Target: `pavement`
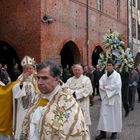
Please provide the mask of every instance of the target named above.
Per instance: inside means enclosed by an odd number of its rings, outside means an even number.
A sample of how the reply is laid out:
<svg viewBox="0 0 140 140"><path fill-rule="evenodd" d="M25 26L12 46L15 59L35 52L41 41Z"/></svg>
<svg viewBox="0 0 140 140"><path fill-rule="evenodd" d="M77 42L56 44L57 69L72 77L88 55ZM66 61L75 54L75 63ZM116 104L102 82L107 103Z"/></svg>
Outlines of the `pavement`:
<svg viewBox="0 0 140 140"><path fill-rule="evenodd" d="M118 133L118 136L116 140L140 140L140 103L138 103L137 98L136 96L136 101L134 110L129 113L128 117L125 118L124 115L125 113L123 108L122 107L123 112L123 116L122 117L123 121L121 122L123 122L123 126L122 131L121 133ZM90 108L91 117L92 125L90 127L91 140L95 140L95 136L96 136L100 133L97 129L98 122L99 118L100 107L101 101L100 101L98 96L96 96L95 99L94 105L91 107ZM111 133L108 133L106 139L102 139L105 140L112 140L108 137L110 137Z"/></svg>

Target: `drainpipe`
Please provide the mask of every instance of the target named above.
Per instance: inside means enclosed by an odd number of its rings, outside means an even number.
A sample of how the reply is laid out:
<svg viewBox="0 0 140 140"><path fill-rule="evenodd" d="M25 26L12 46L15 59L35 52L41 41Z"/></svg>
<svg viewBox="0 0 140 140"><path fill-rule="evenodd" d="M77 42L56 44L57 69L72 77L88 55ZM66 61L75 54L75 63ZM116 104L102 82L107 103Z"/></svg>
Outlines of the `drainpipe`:
<svg viewBox="0 0 140 140"><path fill-rule="evenodd" d="M129 25L130 21L129 23L129 1L127 1L127 47L130 47L129 42L129 38L130 34Z"/></svg>
<svg viewBox="0 0 140 140"><path fill-rule="evenodd" d="M133 19L133 12L132 7L133 9L132 4L132 0L130 0L131 12L131 44L132 54L133 56L133 23L132 25L133 21L132 23Z"/></svg>
<svg viewBox="0 0 140 140"><path fill-rule="evenodd" d="M88 7L89 0L87 0L86 3L87 3L86 6L86 49L87 53L86 51L87 59L87 65L89 65L89 59L88 61L89 57L89 18L88 20L89 16L89 12Z"/></svg>

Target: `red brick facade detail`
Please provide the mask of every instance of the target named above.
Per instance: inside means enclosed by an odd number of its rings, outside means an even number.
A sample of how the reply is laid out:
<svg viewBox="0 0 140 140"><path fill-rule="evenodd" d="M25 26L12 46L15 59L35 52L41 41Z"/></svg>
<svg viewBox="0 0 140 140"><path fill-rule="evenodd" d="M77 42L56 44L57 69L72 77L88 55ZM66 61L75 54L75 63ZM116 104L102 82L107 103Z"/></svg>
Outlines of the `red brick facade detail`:
<svg viewBox="0 0 140 140"><path fill-rule="evenodd" d="M107 0L103 1L103 12L97 10L96 5L97 5L96 0L89 0L88 7L88 42L87 41L87 5L86 0L40 0L21 0L23 1L15 0L1 0L0 3L0 41L4 41L10 44L16 51L21 59L24 55L29 55L36 58L38 62L45 59L49 58L49 59L53 58L60 59L60 53L65 44L70 41L74 42L78 48L80 52L80 61L85 64L92 64L92 54L96 46L100 46L104 51L103 41L103 36L108 29L116 30L122 34L127 46L127 33L128 35L127 26L127 0L120 0L120 17L118 20L116 17L116 9L114 0ZM50 24L42 22L42 19L45 14L51 16L55 21ZM89 44L87 52L87 43Z"/></svg>

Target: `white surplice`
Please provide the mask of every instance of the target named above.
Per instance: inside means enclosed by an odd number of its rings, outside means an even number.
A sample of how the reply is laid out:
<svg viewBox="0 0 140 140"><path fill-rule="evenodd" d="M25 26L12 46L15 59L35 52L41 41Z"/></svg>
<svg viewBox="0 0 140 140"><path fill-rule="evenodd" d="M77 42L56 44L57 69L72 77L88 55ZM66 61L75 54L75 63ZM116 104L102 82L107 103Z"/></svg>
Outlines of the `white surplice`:
<svg viewBox="0 0 140 140"><path fill-rule="evenodd" d="M122 107L121 90L121 84L122 86L120 74L118 73L114 70L112 74L108 77L106 72L103 76L102 76L99 82L99 88L102 101L101 106L99 122L98 126L98 130L106 131L111 132L121 132L122 128Z"/></svg>
<svg viewBox="0 0 140 140"><path fill-rule="evenodd" d="M74 76L68 79L66 83L67 88L68 87L75 92L77 102L78 102L81 108L84 115L85 119L87 125L91 125L90 110L89 104L90 106L89 100L89 96L92 95L93 90L92 85L90 79L86 76L82 75L78 78L77 78Z"/></svg>
<svg viewBox="0 0 140 140"><path fill-rule="evenodd" d="M32 82L32 76L28 78L26 82L25 80L23 83L23 87L21 89L20 86L20 82L18 83L14 86L12 92L13 90L13 97L14 101L16 98L17 102L17 105L16 110L17 108L16 112L14 112L15 113L13 114L17 116L15 117L14 115L14 122L13 124L16 124L15 129L15 139L19 140L20 139L20 135L23 121L25 115L28 108L31 104L31 103L35 96L35 90L34 86ZM30 101L28 102L26 106L26 103L24 103L28 100ZM24 98L27 97L25 100L25 102L24 102L23 98ZM25 108L24 106L25 104ZM13 110L15 111L15 109ZM15 104L14 105L15 107Z"/></svg>

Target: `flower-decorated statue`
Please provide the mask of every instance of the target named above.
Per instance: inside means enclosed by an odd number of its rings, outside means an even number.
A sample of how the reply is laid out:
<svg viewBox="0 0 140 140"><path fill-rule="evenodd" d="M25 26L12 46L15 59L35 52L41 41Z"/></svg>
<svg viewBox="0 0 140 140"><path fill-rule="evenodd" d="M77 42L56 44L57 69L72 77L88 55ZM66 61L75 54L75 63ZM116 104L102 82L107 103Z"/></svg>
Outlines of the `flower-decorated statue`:
<svg viewBox="0 0 140 140"><path fill-rule="evenodd" d="M104 34L103 41L105 45L106 51L106 52L100 54L99 61L98 59L98 64L101 68L102 70L105 69L107 60L110 59L114 60L115 65L120 67L119 68L118 71L120 72L125 71L123 72L128 72L133 66L134 62L132 54L130 48L125 48L124 43L121 38L121 37L120 33L116 32L112 32L111 28L110 31L109 29L105 35Z"/></svg>

